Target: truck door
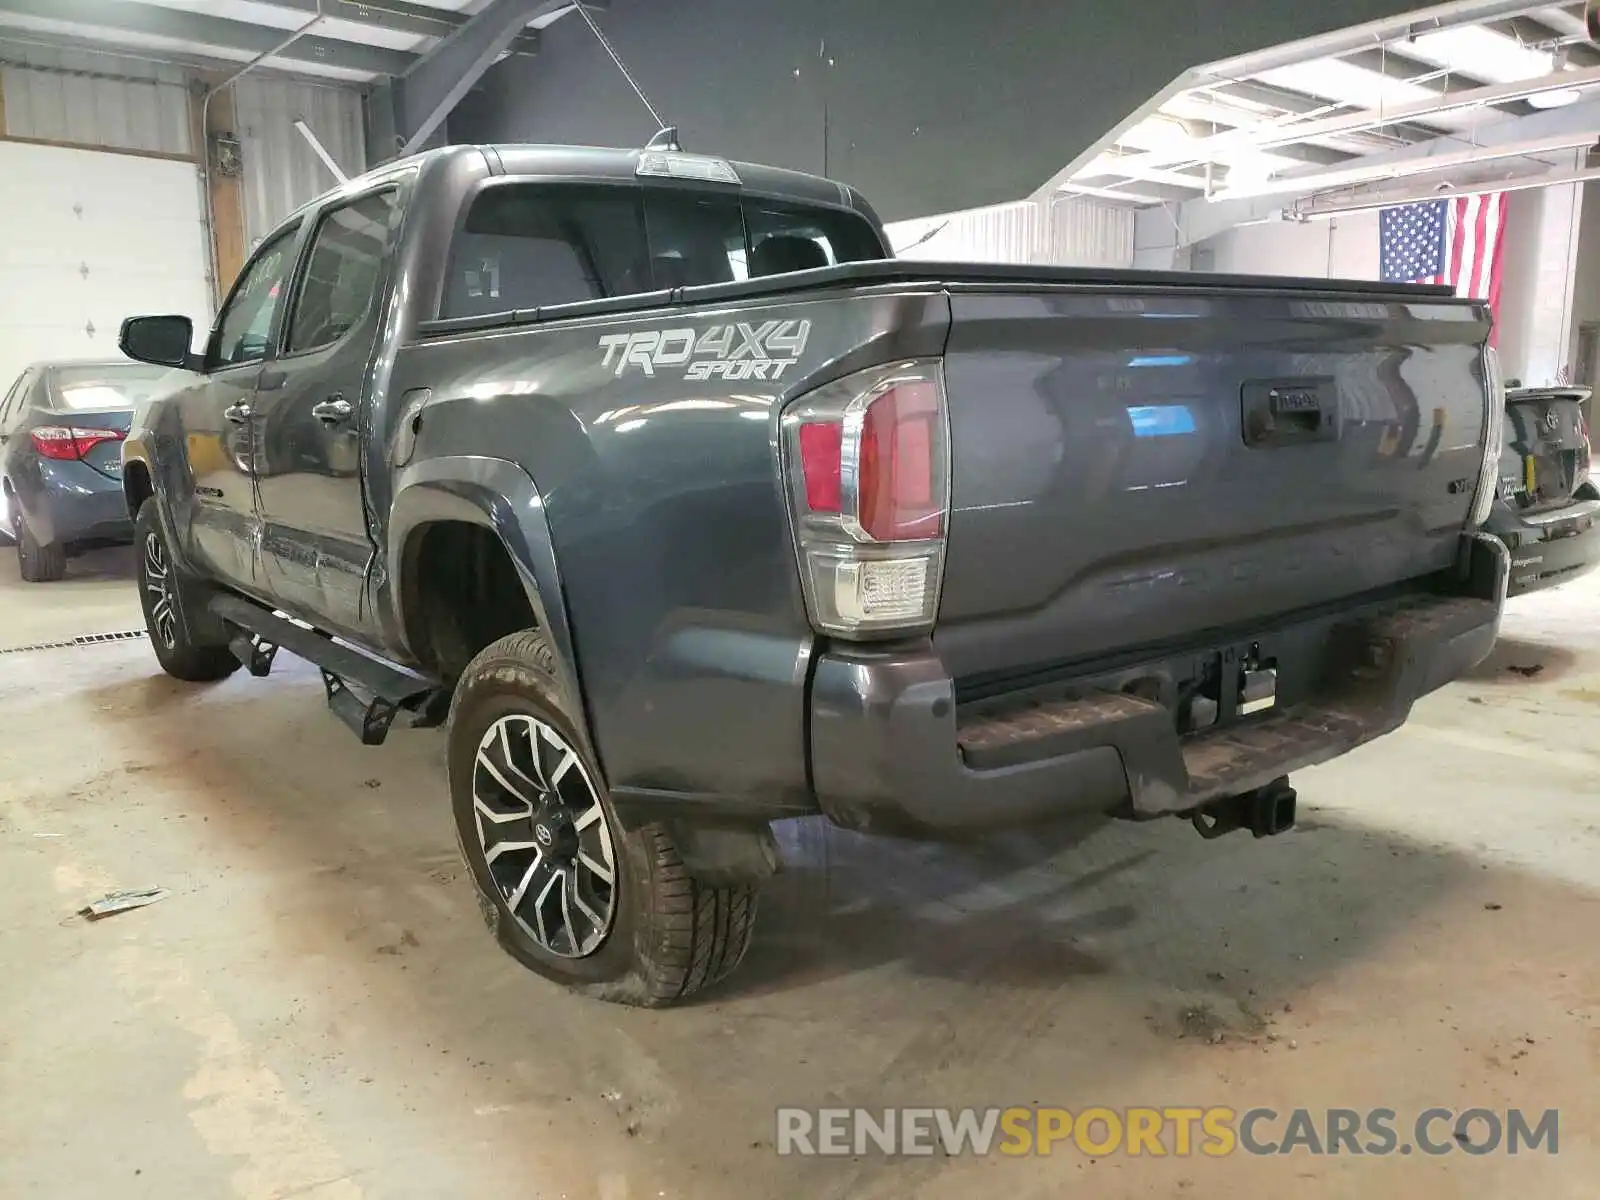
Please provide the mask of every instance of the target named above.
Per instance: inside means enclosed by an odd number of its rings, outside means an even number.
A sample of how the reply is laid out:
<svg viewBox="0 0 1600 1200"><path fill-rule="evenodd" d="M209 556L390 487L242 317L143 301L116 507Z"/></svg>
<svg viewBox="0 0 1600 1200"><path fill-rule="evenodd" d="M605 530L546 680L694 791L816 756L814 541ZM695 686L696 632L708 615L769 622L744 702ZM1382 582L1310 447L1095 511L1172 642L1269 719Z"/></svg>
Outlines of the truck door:
<svg viewBox="0 0 1600 1200"><path fill-rule="evenodd" d="M401 210L399 187L391 185L330 205L318 215L295 287L280 354L262 375L256 394L257 494L262 527L262 567L270 593L285 609L357 637L372 623L362 604L364 575L373 550L365 514L360 459L369 378L381 321L378 298L383 293L384 269Z"/></svg>
<svg viewBox="0 0 1600 1200"><path fill-rule="evenodd" d="M257 564L257 521L252 474L254 469L253 414L257 384L274 338L295 257L300 227L299 221L278 232L260 247L242 271L219 316L207 348L205 376L173 397L180 420L191 489L188 495L174 498L174 517L190 551L219 577L251 592L262 589Z"/></svg>

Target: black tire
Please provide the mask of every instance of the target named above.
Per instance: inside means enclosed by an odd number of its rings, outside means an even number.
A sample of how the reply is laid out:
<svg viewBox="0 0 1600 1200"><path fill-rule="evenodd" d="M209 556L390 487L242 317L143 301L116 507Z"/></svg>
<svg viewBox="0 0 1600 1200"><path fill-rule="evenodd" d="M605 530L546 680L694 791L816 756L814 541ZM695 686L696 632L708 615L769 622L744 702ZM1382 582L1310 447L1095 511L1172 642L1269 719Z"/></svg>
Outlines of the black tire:
<svg viewBox="0 0 1600 1200"><path fill-rule="evenodd" d="M196 602L197 590L180 572L171 554L159 516L155 498L145 499L135 519L135 542L138 566L138 584L148 635L160 665L167 674L188 682L211 682L231 675L241 664L226 645L200 644L193 636L185 606Z"/></svg>
<svg viewBox="0 0 1600 1200"><path fill-rule="evenodd" d="M758 894L754 886L708 887L690 876L667 829L655 823L624 831L587 751L556 673L552 648L539 631L527 630L504 637L483 650L465 669L454 692L449 731L449 777L458 838L487 924L507 953L525 966L580 993L608 1001L648 1007L668 1006L722 980L734 970L749 947ZM504 719L535 722L560 738L551 754L576 756L552 772L534 762L533 775L577 779L575 783L534 789L528 822L558 806L570 814L573 788L597 802L614 855L614 890L610 890L609 928L595 947L580 955L570 933L564 954L543 945L528 924L526 898L517 917L510 908L504 877L498 882L487 858L501 843L486 849L476 790L484 777L478 751L492 733L508 725ZM571 877L552 867L567 890ZM509 860L514 874L527 860ZM497 836L510 825L490 824ZM529 772L520 772L519 786L529 781ZM539 830L533 826L527 844L531 846ZM537 850L536 865L547 857Z"/></svg>
<svg viewBox="0 0 1600 1200"><path fill-rule="evenodd" d="M27 582L52 582L61 580L66 572L66 546L58 542L43 547L36 541L19 508L14 515L13 535L17 548L20 577Z"/></svg>

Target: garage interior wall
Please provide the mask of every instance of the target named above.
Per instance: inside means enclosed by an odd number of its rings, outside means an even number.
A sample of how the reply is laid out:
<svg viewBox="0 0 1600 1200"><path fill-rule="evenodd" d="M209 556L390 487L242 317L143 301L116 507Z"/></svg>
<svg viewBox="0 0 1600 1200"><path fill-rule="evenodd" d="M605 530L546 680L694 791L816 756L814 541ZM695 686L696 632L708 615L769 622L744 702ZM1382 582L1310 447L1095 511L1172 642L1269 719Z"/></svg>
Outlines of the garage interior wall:
<svg viewBox="0 0 1600 1200"><path fill-rule="evenodd" d="M186 312L203 329L212 318L204 191L197 141L199 98L215 73L120 53L71 49L0 38L0 213L28 213L35 219L0 223L0 376L12 377L23 364L43 357L114 357L116 331L122 317L141 311ZM235 217L218 212L218 228L232 230L229 262L218 256L224 290L238 264L240 216L246 251L285 216L338 182L293 126L302 117L348 175L365 169L361 95L356 89L264 73L247 75L232 86L232 130L241 142L242 176L237 183ZM213 118L229 107L213 104Z"/></svg>
<svg viewBox="0 0 1600 1200"><path fill-rule="evenodd" d="M1135 210L1068 198L1049 205L1027 202L890 223L885 228L898 256L907 259L1074 266L1129 267L1133 261Z"/></svg>
<svg viewBox="0 0 1600 1200"><path fill-rule="evenodd" d="M245 225L248 247L252 248L295 209L338 183L292 123L302 117L347 176L355 176L365 169L366 155L360 94L353 88L321 85L277 76L250 75L234 84L235 134L240 139L243 168Z"/></svg>
<svg viewBox="0 0 1600 1200"><path fill-rule="evenodd" d="M1584 184L1581 205L1580 227L1574 287L1574 309L1572 327L1574 369L1573 382L1600 388L1600 185Z"/></svg>
<svg viewBox="0 0 1600 1200"><path fill-rule="evenodd" d="M1573 373L1576 294L1581 274L1578 252L1584 185L1576 184L1514 192L1507 196L1503 249L1502 288L1497 342L1506 377L1532 386L1570 381Z"/></svg>
<svg viewBox="0 0 1600 1200"><path fill-rule="evenodd" d="M3 99L4 133L7 137L193 157L193 139L189 108L189 77L184 68L107 53L73 50L0 40L0 95Z"/></svg>
<svg viewBox="0 0 1600 1200"><path fill-rule="evenodd" d="M1370 211L1305 223L1276 222L1238 227L1202 240L1190 248L1189 269L1241 274L1297 276L1327 278L1377 279L1379 271L1377 211Z"/></svg>

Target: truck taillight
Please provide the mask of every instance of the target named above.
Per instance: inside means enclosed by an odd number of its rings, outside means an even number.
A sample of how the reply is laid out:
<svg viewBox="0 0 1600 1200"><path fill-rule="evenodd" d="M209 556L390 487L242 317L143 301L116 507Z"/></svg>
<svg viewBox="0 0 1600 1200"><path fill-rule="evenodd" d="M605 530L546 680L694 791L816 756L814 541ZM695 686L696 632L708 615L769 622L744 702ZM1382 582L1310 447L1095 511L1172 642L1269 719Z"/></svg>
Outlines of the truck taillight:
<svg viewBox="0 0 1600 1200"><path fill-rule="evenodd" d="M1495 348L1489 346L1485 351L1484 367L1488 406L1488 418L1484 429L1485 438L1480 469L1473 505L1469 515L1469 527L1477 527L1487 520L1497 493L1497 479L1503 444L1505 413L1507 401L1505 384L1499 357Z"/></svg>
<svg viewBox="0 0 1600 1200"><path fill-rule="evenodd" d="M125 436L121 431L109 429L51 426L39 426L30 431L30 437L35 449L41 456L56 460L81 460L97 445L105 441L121 441Z"/></svg>
<svg viewBox="0 0 1600 1200"><path fill-rule="evenodd" d="M938 362L914 361L864 371L827 385L800 399L784 413L784 441L806 601L816 629L847 638L912 633L930 628L935 617L942 572L949 501L948 422Z"/></svg>

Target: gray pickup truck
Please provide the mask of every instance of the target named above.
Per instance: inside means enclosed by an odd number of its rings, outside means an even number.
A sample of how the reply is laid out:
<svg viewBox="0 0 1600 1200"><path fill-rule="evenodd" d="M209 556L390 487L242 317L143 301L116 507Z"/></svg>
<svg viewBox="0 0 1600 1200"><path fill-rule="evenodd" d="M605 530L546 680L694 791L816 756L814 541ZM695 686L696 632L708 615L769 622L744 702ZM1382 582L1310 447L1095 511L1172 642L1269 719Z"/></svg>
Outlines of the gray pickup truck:
<svg viewBox="0 0 1600 1200"><path fill-rule="evenodd" d="M138 532L141 594L160 665L187 681L268 671L280 647L320 666L332 710L370 744L396 721L448 725L448 779L459 838L487 920L507 950L531 969L592 995L638 1004L669 1004L727 975L748 947L759 882L778 867L771 821L819 813L854 830L954 839L1076 812L1189 817L1203 833L1277 833L1294 820L1289 771L1331 758L1402 724L1414 700L1482 660L1495 639L1509 568L1504 545L1476 530L1496 492L1503 411L1485 308L1428 288L1300 280L895 262L871 207L846 185L678 151L456 146L385 166L308 205L263 242L241 274L200 354L184 317L134 317L120 332L125 354L194 373L141 414L125 443L125 492Z"/></svg>

